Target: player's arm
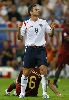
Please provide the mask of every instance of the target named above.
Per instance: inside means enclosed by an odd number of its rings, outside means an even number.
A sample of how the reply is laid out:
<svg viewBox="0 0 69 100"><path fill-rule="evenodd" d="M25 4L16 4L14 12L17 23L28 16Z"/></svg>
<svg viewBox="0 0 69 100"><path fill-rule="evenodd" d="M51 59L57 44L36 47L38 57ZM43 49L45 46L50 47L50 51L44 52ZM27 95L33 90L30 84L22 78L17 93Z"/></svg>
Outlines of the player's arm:
<svg viewBox="0 0 69 100"><path fill-rule="evenodd" d="M58 49L61 48L62 44L62 32L59 32L58 35L58 48L57 46Z"/></svg>
<svg viewBox="0 0 69 100"><path fill-rule="evenodd" d="M61 93L59 93L55 86L53 84L50 80L48 80L48 84L50 88L57 96L61 96Z"/></svg>
<svg viewBox="0 0 69 100"><path fill-rule="evenodd" d="M17 36L18 40L22 40L23 36L22 38L20 31L21 27L22 26L17 27L18 31Z"/></svg>
<svg viewBox="0 0 69 100"><path fill-rule="evenodd" d="M53 22L51 25L51 30L50 28L51 32L49 33L48 33L50 37L53 37L54 33L55 25Z"/></svg>
<svg viewBox="0 0 69 100"><path fill-rule="evenodd" d="M46 21L46 32L48 35L50 40L46 42L50 45L51 49L54 49L53 45L51 41L53 38L54 34L54 30L55 24L53 22L50 27Z"/></svg>
<svg viewBox="0 0 69 100"><path fill-rule="evenodd" d="M23 40L24 35L25 35L26 30L26 26L23 22L23 25L18 27L18 32L17 36L18 40Z"/></svg>
<svg viewBox="0 0 69 100"><path fill-rule="evenodd" d="M46 29L46 34L47 32L49 36L52 37L53 37L54 33L54 29L55 25L53 22L51 25L51 27L49 26L47 22L45 23Z"/></svg>

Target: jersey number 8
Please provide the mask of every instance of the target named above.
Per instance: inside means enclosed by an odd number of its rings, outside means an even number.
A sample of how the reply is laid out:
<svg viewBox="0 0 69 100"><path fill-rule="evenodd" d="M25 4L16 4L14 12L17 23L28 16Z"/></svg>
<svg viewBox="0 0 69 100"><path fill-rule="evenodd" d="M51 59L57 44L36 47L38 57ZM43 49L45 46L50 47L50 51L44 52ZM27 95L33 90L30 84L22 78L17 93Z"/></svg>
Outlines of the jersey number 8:
<svg viewBox="0 0 69 100"><path fill-rule="evenodd" d="M38 28L35 28L35 32L38 33Z"/></svg>

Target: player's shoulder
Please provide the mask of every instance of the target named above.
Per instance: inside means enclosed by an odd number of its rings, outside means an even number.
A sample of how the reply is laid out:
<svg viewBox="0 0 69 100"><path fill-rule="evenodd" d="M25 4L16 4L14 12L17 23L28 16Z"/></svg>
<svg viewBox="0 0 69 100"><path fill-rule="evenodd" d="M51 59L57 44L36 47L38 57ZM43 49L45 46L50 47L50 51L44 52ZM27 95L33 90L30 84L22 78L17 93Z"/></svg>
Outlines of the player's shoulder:
<svg viewBox="0 0 69 100"><path fill-rule="evenodd" d="M23 22L27 23L31 20L29 19Z"/></svg>
<svg viewBox="0 0 69 100"><path fill-rule="evenodd" d="M25 20L27 21L23 21L22 24L23 26L27 26L27 23L29 23L29 20Z"/></svg>
<svg viewBox="0 0 69 100"><path fill-rule="evenodd" d="M39 21L43 22L47 22L47 21L43 19L39 19Z"/></svg>

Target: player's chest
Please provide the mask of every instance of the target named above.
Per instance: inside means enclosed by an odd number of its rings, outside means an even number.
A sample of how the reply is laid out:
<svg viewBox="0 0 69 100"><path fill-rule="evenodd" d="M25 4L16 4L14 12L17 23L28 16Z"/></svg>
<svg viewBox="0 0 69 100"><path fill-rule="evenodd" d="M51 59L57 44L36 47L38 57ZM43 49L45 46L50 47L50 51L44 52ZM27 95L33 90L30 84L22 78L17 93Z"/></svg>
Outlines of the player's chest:
<svg viewBox="0 0 69 100"><path fill-rule="evenodd" d="M41 33L45 30L44 27L43 23L30 23L32 24L28 23L27 26L26 30L28 34L29 32L30 34L33 33L38 34L36 33Z"/></svg>

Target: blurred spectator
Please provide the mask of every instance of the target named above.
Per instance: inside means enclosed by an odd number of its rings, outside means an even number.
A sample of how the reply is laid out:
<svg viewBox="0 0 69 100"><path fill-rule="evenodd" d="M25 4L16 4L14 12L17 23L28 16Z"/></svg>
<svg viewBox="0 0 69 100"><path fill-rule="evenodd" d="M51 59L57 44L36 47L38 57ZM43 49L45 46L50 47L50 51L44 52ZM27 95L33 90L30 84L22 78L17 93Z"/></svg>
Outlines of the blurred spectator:
<svg viewBox="0 0 69 100"><path fill-rule="evenodd" d="M3 6L3 2L0 2L0 24L4 23L4 21L3 16L7 15L7 10L5 6L4 4Z"/></svg>
<svg viewBox="0 0 69 100"><path fill-rule="evenodd" d="M33 0L25 0L26 3L28 7L31 5L31 1ZM22 1L24 0L20 0Z"/></svg>
<svg viewBox="0 0 69 100"><path fill-rule="evenodd" d="M14 58L12 62L12 67L16 70L17 70L21 67L20 66L18 63L16 56L16 47L14 47L12 48L13 58Z"/></svg>
<svg viewBox="0 0 69 100"><path fill-rule="evenodd" d="M17 23L17 21L18 21L16 17L12 17L11 19L12 25L13 23L15 27Z"/></svg>
<svg viewBox="0 0 69 100"><path fill-rule="evenodd" d="M14 3L17 5L15 6L19 6L19 4L21 0L14 0Z"/></svg>
<svg viewBox="0 0 69 100"><path fill-rule="evenodd" d="M65 0L62 2L64 3L63 12L65 13L67 10L68 6L68 2Z"/></svg>
<svg viewBox="0 0 69 100"><path fill-rule="evenodd" d="M7 28L7 24L5 22L4 24L4 19L2 23L0 23L0 42L1 42L8 39L7 34L7 32L5 31L1 31L2 28Z"/></svg>
<svg viewBox="0 0 69 100"><path fill-rule="evenodd" d="M60 23L55 17L53 12L50 16L49 20L48 21L49 25L53 24L51 23L60 24Z"/></svg>
<svg viewBox="0 0 69 100"><path fill-rule="evenodd" d="M42 18L48 20L48 19L50 16L50 10L48 4L49 4L49 0L43 0L42 3L43 7L43 11Z"/></svg>
<svg viewBox="0 0 69 100"><path fill-rule="evenodd" d="M54 8L55 17L60 21L63 15L63 9L64 5L62 1L63 0L57 0Z"/></svg>
<svg viewBox="0 0 69 100"><path fill-rule="evenodd" d="M23 41L18 41L18 46L16 52L17 61L19 62L19 63L23 61L24 51L25 51L24 48L25 50L24 46Z"/></svg>
<svg viewBox="0 0 69 100"><path fill-rule="evenodd" d="M0 24L4 23L4 20L2 15L0 13Z"/></svg>
<svg viewBox="0 0 69 100"><path fill-rule="evenodd" d="M28 14L28 7L26 1L27 0L24 0L20 2L18 9L18 11L22 17L23 18L25 18Z"/></svg>
<svg viewBox="0 0 69 100"><path fill-rule="evenodd" d="M37 4L38 2L38 0L31 0L31 4Z"/></svg>
<svg viewBox="0 0 69 100"><path fill-rule="evenodd" d="M9 20L9 19L8 15L7 15L3 16L3 18L4 22L2 23L9 25L7 24L11 23Z"/></svg>
<svg viewBox="0 0 69 100"><path fill-rule="evenodd" d="M7 0L6 3L8 13L10 10L11 12L11 7L13 4L12 0Z"/></svg>
<svg viewBox="0 0 69 100"><path fill-rule="evenodd" d="M64 10L64 18L67 19L69 18L69 0L68 1L67 3L66 1L66 8Z"/></svg>
<svg viewBox="0 0 69 100"><path fill-rule="evenodd" d="M8 16L6 15L2 16L1 14L0 16L0 24L8 24L10 22Z"/></svg>
<svg viewBox="0 0 69 100"><path fill-rule="evenodd" d="M0 2L0 15L3 15L1 16L6 15L7 15L8 12L7 9L5 2L6 3L5 1L2 2Z"/></svg>
<svg viewBox="0 0 69 100"><path fill-rule="evenodd" d="M2 61L2 65L5 66L12 66L13 56L12 50L10 46L9 45L8 41L4 41L3 44L3 50L1 52L2 56L2 60L0 61Z"/></svg>
<svg viewBox="0 0 69 100"><path fill-rule="evenodd" d="M49 0L49 4L48 5L51 10L54 10L55 4L57 0Z"/></svg>
<svg viewBox="0 0 69 100"><path fill-rule="evenodd" d="M16 5L12 5L11 7L11 11L8 12L9 19L11 22L12 17L17 17L15 18L19 21L22 21L22 17L21 16L17 11Z"/></svg>

